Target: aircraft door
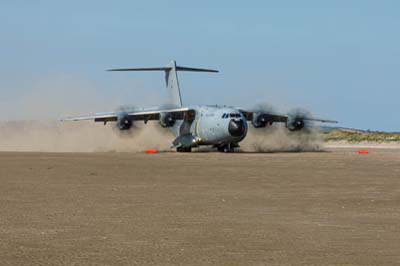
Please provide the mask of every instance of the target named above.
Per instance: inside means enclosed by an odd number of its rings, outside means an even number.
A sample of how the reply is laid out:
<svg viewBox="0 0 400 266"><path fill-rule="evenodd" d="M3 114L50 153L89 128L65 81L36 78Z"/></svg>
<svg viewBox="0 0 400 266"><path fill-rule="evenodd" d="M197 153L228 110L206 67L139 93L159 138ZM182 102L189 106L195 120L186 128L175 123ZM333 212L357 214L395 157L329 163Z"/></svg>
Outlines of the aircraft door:
<svg viewBox="0 0 400 266"><path fill-rule="evenodd" d="M183 122L180 128L180 135L191 134L191 127L196 117L196 111L194 110L190 110L186 112L185 113L183 118Z"/></svg>

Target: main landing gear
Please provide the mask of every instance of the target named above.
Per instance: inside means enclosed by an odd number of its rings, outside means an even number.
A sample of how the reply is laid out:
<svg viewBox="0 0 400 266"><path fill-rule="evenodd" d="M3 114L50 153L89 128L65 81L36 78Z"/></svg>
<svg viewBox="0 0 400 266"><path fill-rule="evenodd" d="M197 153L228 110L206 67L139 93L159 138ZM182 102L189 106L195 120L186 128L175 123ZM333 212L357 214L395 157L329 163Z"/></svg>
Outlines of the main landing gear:
<svg viewBox="0 0 400 266"><path fill-rule="evenodd" d="M192 148L190 147L177 147L177 152L191 152L192 150Z"/></svg>
<svg viewBox="0 0 400 266"><path fill-rule="evenodd" d="M227 144L223 144L213 147L216 147L219 152L229 153L233 153L235 148L240 146L236 143L229 143ZM177 147L177 152L190 152L192 151L192 147L184 147L180 146L182 147Z"/></svg>
<svg viewBox="0 0 400 266"><path fill-rule="evenodd" d="M234 148L235 146L233 144L229 143L230 144L226 144L218 146L217 148L219 152L230 153L234 152Z"/></svg>

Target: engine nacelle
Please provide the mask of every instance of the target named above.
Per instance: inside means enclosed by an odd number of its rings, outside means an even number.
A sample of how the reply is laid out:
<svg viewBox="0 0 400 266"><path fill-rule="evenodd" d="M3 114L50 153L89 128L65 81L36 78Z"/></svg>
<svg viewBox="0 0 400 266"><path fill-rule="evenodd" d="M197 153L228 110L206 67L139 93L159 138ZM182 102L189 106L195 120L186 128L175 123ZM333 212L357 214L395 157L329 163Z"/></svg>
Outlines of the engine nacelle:
<svg viewBox="0 0 400 266"><path fill-rule="evenodd" d="M123 115L119 117L118 116L117 125L118 129L121 130L128 130L132 127L133 123L131 119L130 119L128 115Z"/></svg>
<svg viewBox="0 0 400 266"><path fill-rule="evenodd" d="M252 124L255 128L262 128L267 126L267 124L270 125L272 125L273 121L272 117L270 115L262 113L253 113Z"/></svg>
<svg viewBox="0 0 400 266"><path fill-rule="evenodd" d="M160 113L160 118L159 122L162 127L165 128L172 127L175 123L176 120L173 114L172 113L162 112L164 113Z"/></svg>
<svg viewBox="0 0 400 266"><path fill-rule="evenodd" d="M307 118L313 116L307 110L300 108L296 108L291 110L288 114L287 127L289 131L297 131L301 130L307 126L308 126Z"/></svg>
<svg viewBox="0 0 400 266"><path fill-rule="evenodd" d="M305 121L301 118L293 118L295 119L291 119L291 121L288 121L287 128L291 131L298 131L304 128L305 124Z"/></svg>

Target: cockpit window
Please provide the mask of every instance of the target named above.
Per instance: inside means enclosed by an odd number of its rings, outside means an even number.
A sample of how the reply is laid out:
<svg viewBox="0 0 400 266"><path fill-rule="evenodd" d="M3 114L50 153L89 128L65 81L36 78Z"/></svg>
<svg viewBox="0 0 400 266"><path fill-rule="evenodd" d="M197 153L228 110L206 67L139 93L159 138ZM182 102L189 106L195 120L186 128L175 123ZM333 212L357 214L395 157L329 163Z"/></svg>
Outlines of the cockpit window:
<svg viewBox="0 0 400 266"><path fill-rule="evenodd" d="M224 113L222 116L223 119L230 118L239 118L241 117L240 113L231 113L227 114L229 113Z"/></svg>

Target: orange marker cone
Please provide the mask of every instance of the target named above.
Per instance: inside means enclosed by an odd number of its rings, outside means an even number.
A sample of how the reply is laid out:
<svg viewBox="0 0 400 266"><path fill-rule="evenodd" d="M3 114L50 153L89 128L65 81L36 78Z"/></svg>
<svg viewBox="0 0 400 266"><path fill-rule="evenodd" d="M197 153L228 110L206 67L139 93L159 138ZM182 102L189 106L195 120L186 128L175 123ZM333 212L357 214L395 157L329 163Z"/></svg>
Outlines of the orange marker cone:
<svg viewBox="0 0 400 266"><path fill-rule="evenodd" d="M156 154L157 152L157 150L155 149L148 149L144 152L146 152L146 154Z"/></svg>
<svg viewBox="0 0 400 266"><path fill-rule="evenodd" d="M358 150L358 154L369 154L369 150Z"/></svg>

